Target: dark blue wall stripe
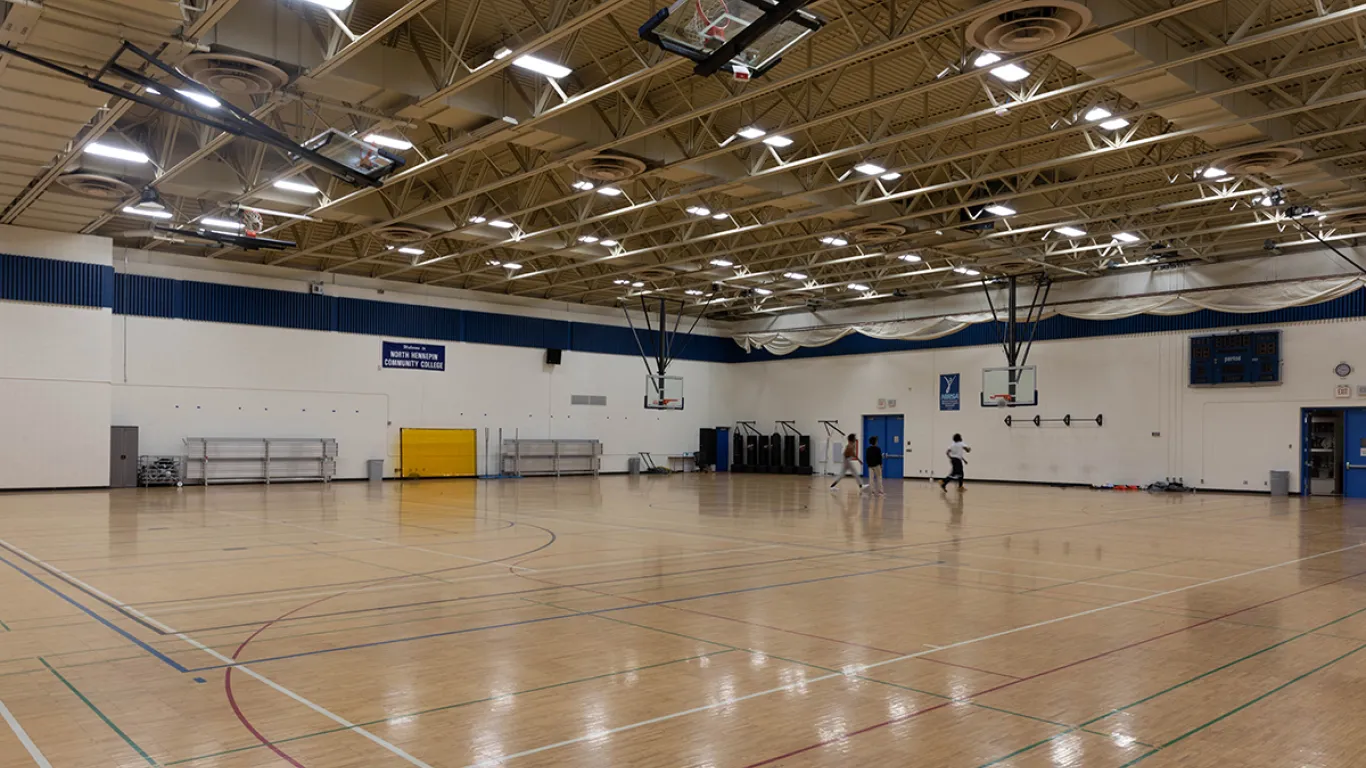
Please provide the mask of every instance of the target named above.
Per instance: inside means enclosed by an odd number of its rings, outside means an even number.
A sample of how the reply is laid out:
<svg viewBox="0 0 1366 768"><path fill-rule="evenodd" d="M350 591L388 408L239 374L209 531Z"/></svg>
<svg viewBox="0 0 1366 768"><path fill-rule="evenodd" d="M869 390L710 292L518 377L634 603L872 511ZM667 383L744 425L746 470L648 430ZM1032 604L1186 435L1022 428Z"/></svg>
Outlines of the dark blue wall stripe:
<svg viewBox="0 0 1366 768"><path fill-rule="evenodd" d="M88 307L108 307L113 303L112 269L108 266L11 255L0 255L0 299Z"/></svg>
<svg viewBox="0 0 1366 768"><path fill-rule="evenodd" d="M109 266L0 254L0 299L86 307L111 307L116 314L362 334L628 355L639 354L630 328L387 302L117 273ZM1330 302L1253 314L1234 314L1206 311L1171 317L1142 315L1113 321L1090 321L1058 316L1039 322L1035 338L1040 341L1283 324L1366 317L1365 288ZM782 357L761 350L748 354L728 338L699 335L679 338L672 353L678 359L717 362L748 362L998 344L999 324L981 323L940 339L925 341L894 341L852 335L825 347L800 349ZM652 355L660 334L639 329L648 355Z"/></svg>

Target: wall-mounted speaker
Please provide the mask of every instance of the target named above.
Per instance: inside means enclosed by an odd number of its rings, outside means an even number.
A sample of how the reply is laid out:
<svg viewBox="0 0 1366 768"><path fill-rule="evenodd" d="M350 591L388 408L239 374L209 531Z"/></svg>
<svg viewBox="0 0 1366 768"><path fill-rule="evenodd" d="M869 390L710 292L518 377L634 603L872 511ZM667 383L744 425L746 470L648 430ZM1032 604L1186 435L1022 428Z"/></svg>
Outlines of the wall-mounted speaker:
<svg viewBox="0 0 1366 768"><path fill-rule="evenodd" d="M558 349L547 349L545 352L545 363L548 365L557 365L561 364L562 358L562 350Z"/></svg>

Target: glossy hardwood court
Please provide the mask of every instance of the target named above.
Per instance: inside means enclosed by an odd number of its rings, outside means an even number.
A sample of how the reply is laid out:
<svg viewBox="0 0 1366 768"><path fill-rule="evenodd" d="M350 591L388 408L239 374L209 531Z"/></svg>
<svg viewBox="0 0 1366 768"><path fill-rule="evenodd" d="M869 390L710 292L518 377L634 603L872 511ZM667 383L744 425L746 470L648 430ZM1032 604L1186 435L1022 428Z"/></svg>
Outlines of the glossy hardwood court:
<svg viewBox="0 0 1366 768"><path fill-rule="evenodd" d="M890 483L886 498L828 492L820 478L686 475L663 477L230 487L0 496L0 767L185 766L189 768L455 766L963 766L1277 766L1361 766L1366 746L1361 710L1366 663L1366 508L1331 501L982 485L945 495L925 482Z"/></svg>

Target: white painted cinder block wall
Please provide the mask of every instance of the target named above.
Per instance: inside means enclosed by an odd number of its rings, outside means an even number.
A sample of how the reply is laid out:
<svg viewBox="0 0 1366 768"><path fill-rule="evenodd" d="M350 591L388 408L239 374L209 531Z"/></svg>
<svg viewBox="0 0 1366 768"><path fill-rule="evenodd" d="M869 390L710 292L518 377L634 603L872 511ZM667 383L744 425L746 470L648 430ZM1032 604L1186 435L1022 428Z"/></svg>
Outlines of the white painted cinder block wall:
<svg viewBox="0 0 1366 768"><path fill-rule="evenodd" d="M86 309L0 301L0 488L104 486L109 481L111 312L107 309ZM112 249L108 239L75 235L57 235L0 225L0 251L58 260L110 265Z"/></svg>
<svg viewBox="0 0 1366 768"><path fill-rule="evenodd" d="M1300 408L1366 406L1366 399L1337 400L1335 365L1346 359L1358 369L1345 383L1366 385L1366 322L1347 321L1283 326L1283 386L1212 389L1186 387L1189 332L1036 343L1029 362L1038 366L1039 407L1004 410L979 406L982 368L1004 365L999 346L774 361L730 366L729 418L758 420L761 429L770 429L774 419L796 419L803 429L819 434L818 419L838 419L845 431L859 431L863 415L900 413L906 416L906 477L928 477L948 470L943 451L953 432L961 432L972 447L968 474L989 479L1092 484L1144 484L1169 477L1182 477L1187 484L1214 489L1266 490L1269 469L1290 469L1294 488L1299 482ZM1018 418L1104 415L1104 426L1004 426L1006 412ZM963 374L961 411L939 411L938 374ZM878 399L897 399L897 408L878 409Z"/></svg>

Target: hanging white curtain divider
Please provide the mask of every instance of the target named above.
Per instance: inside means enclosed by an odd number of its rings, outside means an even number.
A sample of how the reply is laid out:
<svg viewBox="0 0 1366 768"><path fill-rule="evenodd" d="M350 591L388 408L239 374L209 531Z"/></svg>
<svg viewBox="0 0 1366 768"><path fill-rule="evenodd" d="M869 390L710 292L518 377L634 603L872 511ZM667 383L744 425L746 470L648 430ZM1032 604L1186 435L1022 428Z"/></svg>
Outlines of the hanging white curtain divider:
<svg viewBox="0 0 1366 768"><path fill-rule="evenodd" d="M1109 299L1046 309L1038 319L1046 319L1055 315L1090 320L1115 320L1142 314L1169 316L1185 314L1206 309L1229 313L1249 314L1320 303L1345 296L1366 285L1366 277L1346 277L1227 289L1194 291L1189 294ZM825 346L854 333L885 340L932 340L955 333L973 324L991 321L995 318L989 311L932 318L879 322L806 330L747 333L734 335L734 340L748 352L762 348L776 355L786 355L799 348ZM1016 316L1022 321L1027 317L1022 313Z"/></svg>

